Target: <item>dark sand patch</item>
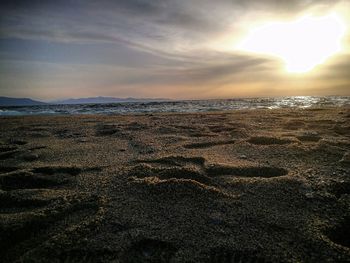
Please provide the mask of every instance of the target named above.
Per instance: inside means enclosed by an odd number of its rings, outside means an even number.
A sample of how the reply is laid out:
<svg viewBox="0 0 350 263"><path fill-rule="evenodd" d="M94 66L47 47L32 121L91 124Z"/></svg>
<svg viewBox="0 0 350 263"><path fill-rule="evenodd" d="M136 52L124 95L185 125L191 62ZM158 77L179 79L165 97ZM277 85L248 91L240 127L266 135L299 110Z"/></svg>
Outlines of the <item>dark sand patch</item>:
<svg viewBox="0 0 350 263"><path fill-rule="evenodd" d="M235 128L231 126L219 125L212 125L208 127L211 132L217 133L230 132L235 130Z"/></svg>
<svg viewBox="0 0 350 263"><path fill-rule="evenodd" d="M116 125L110 124L100 124L98 125L97 125L95 133L96 136L109 136L117 134L120 132L120 127L119 129Z"/></svg>
<svg viewBox="0 0 350 263"><path fill-rule="evenodd" d="M28 151L29 152L24 152L24 153L20 155L20 158L24 161L30 162L35 161L39 159L39 155L35 153Z"/></svg>
<svg viewBox="0 0 350 263"><path fill-rule="evenodd" d="M14 167L0 166L0 174L3 173L7 173L19 170L21 168L17 167Z"/></svg>
<svg viewBox="0 0 350 263"><path fill-rule="evenodd" d="M131 245L125 252L123 257L124 261L122 262L131 263L154 262L161 263L165 263L169 262L177 250L175 246L170 243L159 240L149 239L143 239Z"/></svg>
<svg viewBox="0 0 350 263"><path fill-rule="evenodd" d="M1 247L0 254L7 262L11 262L14 258L18 257L17 250L20 250L24 248L29 249L37 247L44 242L54 236L57 229L65 230L76 224L80 224L89 219L96 214L97 210L96 204L89 202L80 201L79 203L73 203L68 206L62 206L47 210L45 213L35 214L30 213L17 217L15 221L8 225L0 223L0 245Z"/></svg>
<svg viewBox="0 0 350 263"><path fill-rule="evenodd" d="M10 144L19 145L24 145L28 143L27 141L18 139L10 139L9 142Z"/></svg>
<svg viewBox="0 0 350 263"><path fill-rule="evenodd" d="M57 138L61 139L80 138L85 136L82 133L70 130L71 129L62 129L58 130L55 130L54 132L54 136Z"/></svg>
<svg viewBox="0 0 350 263"><path fill-rule="evenodd" d="M340 198L342 196L347 194L350 195L350 182L337 182L335 183L334 183L330 186L330 190L328 190L338 198Z"/></svg>
<svg viewBox="0 0 350 263"><path fill-rule="evenodd" d="M22 152L18 150L14 150L12 151L8 151L1 153L0 154L0 160L4 160L9 159L15 157L18 153Z"/></svg>
<svg viewBox="0 0 350 263"><path fill-rule="evenodd" d="M268 178L284 176L288 174L287 170L283 168L263 166L259 166L255 167L253 166L243 167L239 167L224 165L213 164L213 165L208 166L206 170L207 174L214 177L218 176L227 175L241 177L259 177Z"/></svg>
<svg viewBox="0 0 350 263"><path fill-rule="evenodd" d="M46 138L51 137L51 133L47 131L40 131L34 132L35 131L27 133L28 136L34 138Z"/></svg>
<svg viewBox="0 0 350 263"><path fill-rule="evenodd" d="M141 123L135 122L133 122L129 124L125 127L126 130L131 131L140 131L145 130L149 127L146 125Z"/></svg>
<svg viewBox="0 0 350 263"><path fill-rule="evenodd" d="M156 130L157 133L162 134L176 134L178 133L178 129L174 128L176 127L168 126L160 126L162 127L158 127Z"/></svg>
<svg viewBox="0 0 350 263"><path fill-rule="evenodd" d="M22 193L4 192L0 192L0 202L1 204L0 209L0 213L13 212L19 212L29 210L48 205L48 204L53 201L49 199L38 198L34 196L25 196L24 197Z"/></svg>
<svg viewBox="0 0 350 263"><path fill-rule="evenodd" d="M38 167L33 169L30 171L24 171L15 173L7 174L0 176L0 188L4 190L29 189L34 189L53 188L57 186L62 186L63 184L67 184L71 182L71 177L77 175L82 171L76 167Z"/></svg>
<svg viewBox="0 0 350 263"><path fill-rule="evenodd" d="M204 165L205 161L206 161L205 158L201 157L193 157L175 156L167 156L165 157L153 159L145 159L139 160L136 162L151 163L155 163L169 165L181 166L187 164Z"/></svg>
<svg viewBox="0 0 350 263"><path fill-rule="evenodd" d="M130 148L135 149L133 150L140 154L150 154L156 152L156 150L152 145L144 143L144 141L139 139L133 138L129 138L128 145L129 143Z"/></svg>
<svg viewBox="0 0 350 263"><path fill-rule="evenodd" d="M106 262L119 262L117 261L121 256L117 252L107 248L105 249L98 249L76 248L71 248L73 249L68 249L64 251L60 251L58 255L54 255L59 259L59 262L80 263L85 263ZM49 254L46 258L51 258Z"/></svg>
<svg viewBox="0 0 350 263"><path fill-rule="evenodd" d="M208 263L243 263L247 262L252 263L262 263L269 262L259 255L254 251L238 251L232 250L228 248L222 247L218 247L220 248L215 248L210 251L210 255L209 258Z"/></svg>
<svg viewBox="0 0 350 263"><path fill-rule="evenodd" d="M292 120L287 122L282 126L282 127L287 130L297 130L305 127L305 125L306 125L304 121Z"/></svg>
<svg viewBox="0 0 350 263"><path fill-rule="evenodd" d="M306 142L317 142L322 139L322 137L315 135L301 135L296 137L299 141Z"/></svg>
<svg viewBox="0 0 350 263"><path fill-rule="evenodd" d="M28 172L21 172L19 173L14 173L6 175L2 175L0 178L0 188L7 191L11 190L24 189L31 189L50 188L58 186L64 183L66 183L66 181L61 179L62 178L50 178L46 176L41 176Z"/></svg>
<svg viewBox="0 0 350 263"><path fill-rule="evenodd" d="M218 135L214 133L206 132L193 132L186 135L189 137L193 137L197 138L202 137L217 137Z"/></svg>
<svg viewBox="0 0 350 263"><path fill-rule="evenodd" d="M17 147L12 145L0 145L0 153L12 152L18 149L17 148Z"/></svg>
<svg viewBox="0 0 350 263"><path fill-rule="evenodd" d="M34 173L51 175L58 174L67 174L73 176L75 176L81 173L82 171L82 169L77 167L73 167L55 166L48 166L44 167L37 167L32 169L33 174Z"/></svg>
<svg viewBox="0 0 350 263"><path fill-rule="evenodd" d="M252 144L259 145L280 145L289 144L293 142L293 141L288 139L282 138L274 137L256 136L258 137L252 137L246 141Z"/></svg>
<svg viewBox="0 0 350 263"><path fill-rule="evenodd" d="M140 178L149 177L155 176L161 179L173 179L171 178L180 179L187 179L197 181L206 184L211 182L210 178L204 175L200 172L197 170L189 168L179 167L168 167L164 168L160 167L154 167L146 165L138 165L140 166L136 166L130 174L131 176L135 176Z"/></svg>
<svg viewBox="0 0 350 263"><path fill-rule="evenodd" d="M209 148L214 146L227 145L233 144L237 141L233 140L227 140L223 141L216 141L208 142L192 143L183 145L184 148L191 149L196 149Z"/></svg>
<svg viewBox="0 0 350 263"><path fill-rule="evenodd" d="M333 242L339 245L349 249L350 247L350 217L346 217L336 226L328 231L327 234L328 238Z"/></svg>
<svg viewBox="0 0 350 263"><path fill-rule="evenodd" d="M343 125L337 124L333 126L332 129L336 134L346 136L350 136L350 126L348 125Z"/></svg>

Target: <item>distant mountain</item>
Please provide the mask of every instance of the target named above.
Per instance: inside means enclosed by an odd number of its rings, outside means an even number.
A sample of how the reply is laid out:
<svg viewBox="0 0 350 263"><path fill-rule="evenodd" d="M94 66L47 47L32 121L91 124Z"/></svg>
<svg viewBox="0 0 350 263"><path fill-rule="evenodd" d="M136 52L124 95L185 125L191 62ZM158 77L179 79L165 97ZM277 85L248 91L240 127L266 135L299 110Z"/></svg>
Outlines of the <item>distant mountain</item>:
<svg viewBox="0 0 350 263"><path fill-rule="evenodd" d="M34 100L27 98L16 98L4 97L0 97L0 106L24 106L41 105L45 105L46 103L39 101Z"/></svg>
<svg viewBox="0 0 350 263"><path fill-rule="evenodd" d="M143 99L137 98L120 98L108 97L104 97L98 96L100 97L79 98L75 99L70 99L60 100L50 101L51 104L93 104L110 103L131 102L143 102L160 101L164 101L169 99L157 98L141 98Z"/></svg>

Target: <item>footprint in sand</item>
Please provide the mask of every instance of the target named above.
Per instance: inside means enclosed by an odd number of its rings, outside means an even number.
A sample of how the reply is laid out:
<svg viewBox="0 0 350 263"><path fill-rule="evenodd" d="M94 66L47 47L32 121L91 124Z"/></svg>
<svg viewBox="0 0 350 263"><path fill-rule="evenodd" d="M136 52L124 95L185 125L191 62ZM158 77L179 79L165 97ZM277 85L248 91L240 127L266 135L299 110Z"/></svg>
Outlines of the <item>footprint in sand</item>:
<svg viewBox="0 0 350 263"><path fill-rule="evenodd" d="M164 191L164 194L178 194L190 195L194 191L198 194L205 192L213 194L227 195L225 185L227 179L238 178L273 178L287 175L288 171L282 168L265 166L236 166L221 164L207 164L205 159L202 157L169 156L164 158L140 160L138 162L129 173L129 180L133 183L140 185L149 187L156 190L157 194Z"/></svg>
<svg viewBox="0 0 350 263"><path fill-rule="evenodd" d="M331 184L328 191L335 196L335 197L340 198L344 195L350 195L350 182L337 182L332 184Z"/></svg>
<svg viewBox="0 0 350 263"><path fill-rule="evenodd" d="M28 143L27 142L22 140L10 140L9 143L10 144L0 145L0 160L5 160L14 158L18 158L17 157L23 161L34 161L38 159L39 159L39 155L34 152L36 150L44 148L42 147L44 146L36 147L30 147L24 146Z"/></svg>
<svg viewBox="0 0 350 263"><path fill-rule="evenodd" d="M96 127L95 135L98 136L107 136L118 135L121 131L121 129L115 125L113 124L98 124Z"/></svg>
<svg viewBox="0 0 350 263"><path fill-rule="evenodd" d="M184 167L177 167L179 166L171 167L161 167L141 164L136 166L130 174L131 176L135 176L139 178L150 177L156 177L162 180L172 179L185 180L192 180L201 183L206 184L210 184L211 179L202 173L198 170L194 168Z"/></svg>
<svg viewBox="0 0 350 263"><path fill-rule="evenodd" d="M210 125L212 126L208 126L208 127L211 132L217 133L221 133L230 132L234 130L235 130L235 128L231 126L225 125Z"/></svg>
<svg viewBox="0 0 350 263"><path fill-rule="evenodd" d="M302 142L317 142L321 140L322 138L317 132L311 131L306 131L308 132L303 132L296 136L297 139Z"/></svg>
<svg viewBox="0 0 350 263"><path fill-rule="evenodd" d="M59 130L55 130L53 134L56 138L61 139L79 139L84 137L84 134L68 129L57 129Z"/></svg>
<svg viewBox="0 0 350 263"><path fill-rule="evenodd" d="M283 138L271 137L260 136L256 137L252 137L246 141L250 143L250 144L261 145L283 145L292 143L293 141L289 139Z"/></svg>
<svg viewBox="0 0 350 263"><path fill-rule="evenodd" d="M277 177L284 176L288 174L287 170L282 168L266 166L235 166L223 165L213 164L208 166L206 170L207 174L211 177L228 176L232 177L249 178L272 178Z"/></svg>
<svg viewBox="0 0 350 263"><path fill-rule="evenodd" d="M325 233L326 236L334 243L347 249L349 249L350 247L350 238L349 240L350 234L350 217L346 217L340 222L332 228L328 229Z"/></svg>
<svg viewBox="0 0 350 263"><path fill-rule="evenodd" d="M77 180L77 176L84 171L77 167L68 167L56 166L54 167L39 167L25 170L18 167L1 167L0 172L0 257L9 261L19 256L14 252L23 247L34 249L38 246L58 233L62 233L73 226L81 224L90 220L98 213L99 205L99 199L86 193L79 193L74 190L74 186Z"/></svg>
<svg viewBox="0 0 350 263"><path fill-rule="evenodd" d="M21 169L18 167L9 167L3 166L1 167L0 168L0 174L5 173L7 173L15 171Z"/></svg>
<svg viewBox="0 0 350 263"><path fill-rule="evenodd" d="M350 125L343 125L337 124L333 126L332 129L337 135L346 136L350 136Z"/></svg>
<svg viewBox="0 0 350 263"><path fill-rule="evenodd" d="M200 149L214 147L212 146L229 145L233 144L237 141L233 140L226 140L222 141L216 141L206 142L192 143L183 145L184 148L191 149Z"/></svg>
<svg viewBox="0 0 350 263"><path fill-rule="evenodd" d="M20 152L17 146L9 145L1 145L0 148L0 160L5 160L13 157Z"/></svg>

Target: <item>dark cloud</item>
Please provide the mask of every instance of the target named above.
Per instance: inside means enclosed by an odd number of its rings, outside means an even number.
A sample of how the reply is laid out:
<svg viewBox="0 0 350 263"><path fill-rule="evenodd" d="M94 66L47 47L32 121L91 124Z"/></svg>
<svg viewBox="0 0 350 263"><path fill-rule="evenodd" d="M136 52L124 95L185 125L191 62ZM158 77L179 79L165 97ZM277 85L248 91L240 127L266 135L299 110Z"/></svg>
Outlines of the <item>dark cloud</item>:
<svg viewBox="0 0 350 263"><path fill-rule="evenodd" d="M30 1L17 0L13 1L1 1L0 38L37 38L63 42L74 41L122 41L154 49L158 46L163 50L163 44L170 48L175 45L194 44L214 37L239 23L240 17L248 12L256 12L260 10L291 12L302 11L309 6L323 4L332 5L338 0L282 0L244 0L222 0L218 1L202 0L181 0L177 1L165 0L122 0L116 1L98 0L91 0L83 1L75 0L53 1L49 0L45 1L36 0Z"/></svg>

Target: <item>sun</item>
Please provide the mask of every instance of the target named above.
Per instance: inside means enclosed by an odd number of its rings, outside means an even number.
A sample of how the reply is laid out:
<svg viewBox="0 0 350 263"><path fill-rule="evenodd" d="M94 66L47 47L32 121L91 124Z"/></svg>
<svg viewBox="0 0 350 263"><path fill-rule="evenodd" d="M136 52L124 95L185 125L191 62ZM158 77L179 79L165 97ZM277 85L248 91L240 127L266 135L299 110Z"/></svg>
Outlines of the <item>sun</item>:
<svg viewBox="0 0 350 263"><path fill-rule="evenodd" d="M292 73L304 73L310 71L327 60L331 56L341 51L342 47L342 40L345 34L345 25L336 13L334 13L321 17L305 16L295 21L289 22L277 22L269 23L254 29L250 32L238 46L239 50L257 53L278 57L284 61L285 65L286 71Z"/></svg>

